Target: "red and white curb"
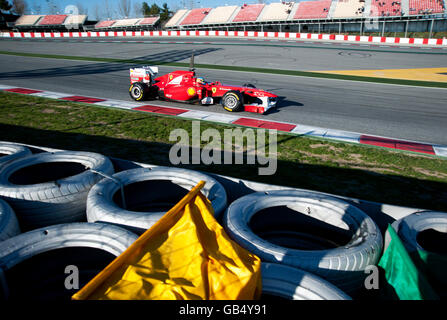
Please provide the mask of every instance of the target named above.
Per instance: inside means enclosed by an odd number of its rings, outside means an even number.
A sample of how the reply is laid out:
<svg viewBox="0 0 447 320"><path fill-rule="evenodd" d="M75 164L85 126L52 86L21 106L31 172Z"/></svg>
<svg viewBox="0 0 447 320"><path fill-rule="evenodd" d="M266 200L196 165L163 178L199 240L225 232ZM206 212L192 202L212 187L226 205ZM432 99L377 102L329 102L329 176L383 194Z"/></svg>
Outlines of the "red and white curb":
<svg viewBox="0 0 447 320"><path fill-rule="evenodd" d="M140 111L163 115L177 116L183 118L200 120L258 128L267 129L273 129L298 135L316 137L345 142L381 147L432 155L443 157L447 157L447 146L443 145L437 145L370 135L340 130L302 125L284 122L270 121L233 114L224 114L199 110L193 110L176 107L169 107L151 103L147 104L102 98L84 96L12 86L4 85L0 85L0 90L21 94L75 102L80 102L109 107Z"/></svg>
<svg viewBox="0 0 447 320"><path fill-rule="evenodd" d="M369 43L416 45L447 46L447 39L408 38L371 36L347 35L323 34L303 33L281 32L236 31L228 31L212 30L206 31L200 30L188 30L186 31L104 31L82 32L4 32L0 33L0 37L9 38L77 38L112 37L216 37L239 38L279 39L291 40L298 39L315 40L338 41Z"/></svg>

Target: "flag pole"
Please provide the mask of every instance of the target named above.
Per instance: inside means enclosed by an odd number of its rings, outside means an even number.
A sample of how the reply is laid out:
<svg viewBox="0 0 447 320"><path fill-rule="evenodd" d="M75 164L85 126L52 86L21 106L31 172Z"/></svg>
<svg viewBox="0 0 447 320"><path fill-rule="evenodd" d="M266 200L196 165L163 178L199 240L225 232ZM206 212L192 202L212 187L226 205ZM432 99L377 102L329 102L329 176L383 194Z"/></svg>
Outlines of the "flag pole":
<svg viewBox="0 0 447 320"><path fill-rule="evenodd" d="M72 300L87 300L90 295L102 284L120 267L124 264L126 260L134 254L146 241L146 240L152 236L153 232L152 230L157 230L156 226L162 223L171 216L177 213L198 194L205 184L205 181L200 181L196 186L175 205L160 219L150 228L146 230L143 234L122 253L117 257L105 268L76 293L72 296Z"/></svg>

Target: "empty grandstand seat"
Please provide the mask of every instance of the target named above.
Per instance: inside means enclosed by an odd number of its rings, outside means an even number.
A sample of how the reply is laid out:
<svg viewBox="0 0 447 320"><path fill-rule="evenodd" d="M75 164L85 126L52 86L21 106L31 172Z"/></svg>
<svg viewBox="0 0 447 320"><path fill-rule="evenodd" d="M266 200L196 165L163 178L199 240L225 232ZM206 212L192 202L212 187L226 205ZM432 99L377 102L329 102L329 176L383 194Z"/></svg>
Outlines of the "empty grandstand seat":
<svg viewBox="0 0 447 320"><path fill-rule="evenodd" d="M293 18L294 19L308 19L323 18L327 18L329 11L331 6L332 0L323 0L319 1L310 1L300 2L297 10Z"/></svg>
<svg viewBox="0 0 447 320"><path fill-rule="evenodd" d="M43 17L43 15L23 15L17 19L15 23L16 28L17 27L28 26L32 26L36 24L39 20L39 19Z"/></svg>
<svg viewBox="0 0 447 320"><path fill-rule="evenodd" d="M343 18L362 17L364 12L365 4L364 0L363 1L359 0L339 0L337 4L333 16L332 14L332 18Z"/></svg>
<svg viewBox="0 0 447 320"><path fill-rule="evenodd" d="M87 20L87 15L69 15L65 21L64 20L64 24L75 25L85 24L83 23Z"/></svg>
<svg viewBox="0 0 447 320"><path fill-rule="evenodd" d="M96 30L97 29L102 28L108 28L112 26L116 21L117 20L104 20L99 22L95 25Z"/></svg>
<svg viewBox="0 0 447 320"><path fill-rule="evenodd" d="M444 4L442 0L409 0L409 14L412 15L426 14L439 13L443 13L445 9Z"/></svg>
<svg viewBox="0 0 447 320"><path fill-rule="evenodd" d="M65 20L68 16L66 15L47 15L43 17L38 23L39 26L62 25L63 24Z"/></svg>
<svg viewBox="0 0 447 320"><path fill-rule="evenodd" d="M262 21L281 20L287 20L288 17L291 12L294 3L292 2L286 2L284 3L272 3L268 5L267 6L264 11L261 18Z"/></svg>
<svg viewBox="0 0 447 320"><path fill-rule="evenodd" d="M133 18L135 19L126 19L116 20L116 22L111 26L112 28L123 27L129 27L134 26L142 19L138 18Z"/></svg>
<svg viewBox="0 0 447 320"><path fill-rule="evenodd" d="M206 20L202 21L207 24L224 23L228 22L228 21L238 7L239 6L222 6L214 9L210 11L210 13L206 16Z"/></svg>
<svg viewBox="0 0 447 320"><path fill-rule="evenodd" d="M264 7L265 7L265 4L253 4L249 5L245 5L241 6L241 9L232 22L241 22L256 21Z"/></svg>
<svg viewBox="0 0 447 320"><path fill-rule="evenodd" d="M191 25L200 24L206 16L211 10L213 8L195 8L197 9L192 9L185 18L180 24L181 25Z"/></svg>
<svg viewBox="0 0 447 320"><path fill-rule="evenodd" d="M144 18L138 22L138 25L153 25L161 18L158 16L154 16L156 17L150 17Z"/></svg>
<svg viewBox="0 0 447 320"><path fill-rule="evenodd" d="M166 24L165 27L171 27L176 26L179 22L185 15L189 10L185 9L181 9L176 12Z"/></svg>
<svg viewBox="0 0 447 320"><path fill-rule="evenodd" d="M401 16L402 12L401 0L398 1L394 0L371 0L371 7L370 16Z"/></svg>

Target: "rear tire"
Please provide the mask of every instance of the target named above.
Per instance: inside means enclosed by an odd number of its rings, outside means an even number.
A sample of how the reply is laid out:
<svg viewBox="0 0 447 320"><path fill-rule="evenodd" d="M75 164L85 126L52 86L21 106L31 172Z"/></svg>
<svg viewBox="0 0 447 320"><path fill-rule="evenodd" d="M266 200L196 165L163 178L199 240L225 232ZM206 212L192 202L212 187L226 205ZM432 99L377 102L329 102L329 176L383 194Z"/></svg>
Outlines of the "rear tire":
<svg viewBox="0 0 447 320"><path fill-rule="evenodd" d="M243 98L240 92L232 90L233 91L230 91L226 92L222 98L221 102L224 109L228 111L233 112L241 111L243 108Z"/></svg>
<svg viewBox="0 0 447 320"><path fill-rule="evenodd" d="M129 89L129 93L133 100L134 99L136 101L141 101L146 99L148 95L149 91L149 87L145 84L137 82L132 84L131 85Z"/></svg>

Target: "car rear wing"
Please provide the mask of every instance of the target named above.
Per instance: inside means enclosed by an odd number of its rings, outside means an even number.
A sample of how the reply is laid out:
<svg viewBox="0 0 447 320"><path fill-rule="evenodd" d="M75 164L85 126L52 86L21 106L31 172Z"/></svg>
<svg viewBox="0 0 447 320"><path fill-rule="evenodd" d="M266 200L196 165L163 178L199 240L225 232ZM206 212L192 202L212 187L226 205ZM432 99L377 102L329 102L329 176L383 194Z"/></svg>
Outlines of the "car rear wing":
<svg viewBox="0 0 447 320"><path fill-rule="evenodd" d="M131 83L140 82L147 83L151 84L153 80L158 73L158 67L154 66L142 66L144 67L131 68L130 71L130 77Z"/></svg>

